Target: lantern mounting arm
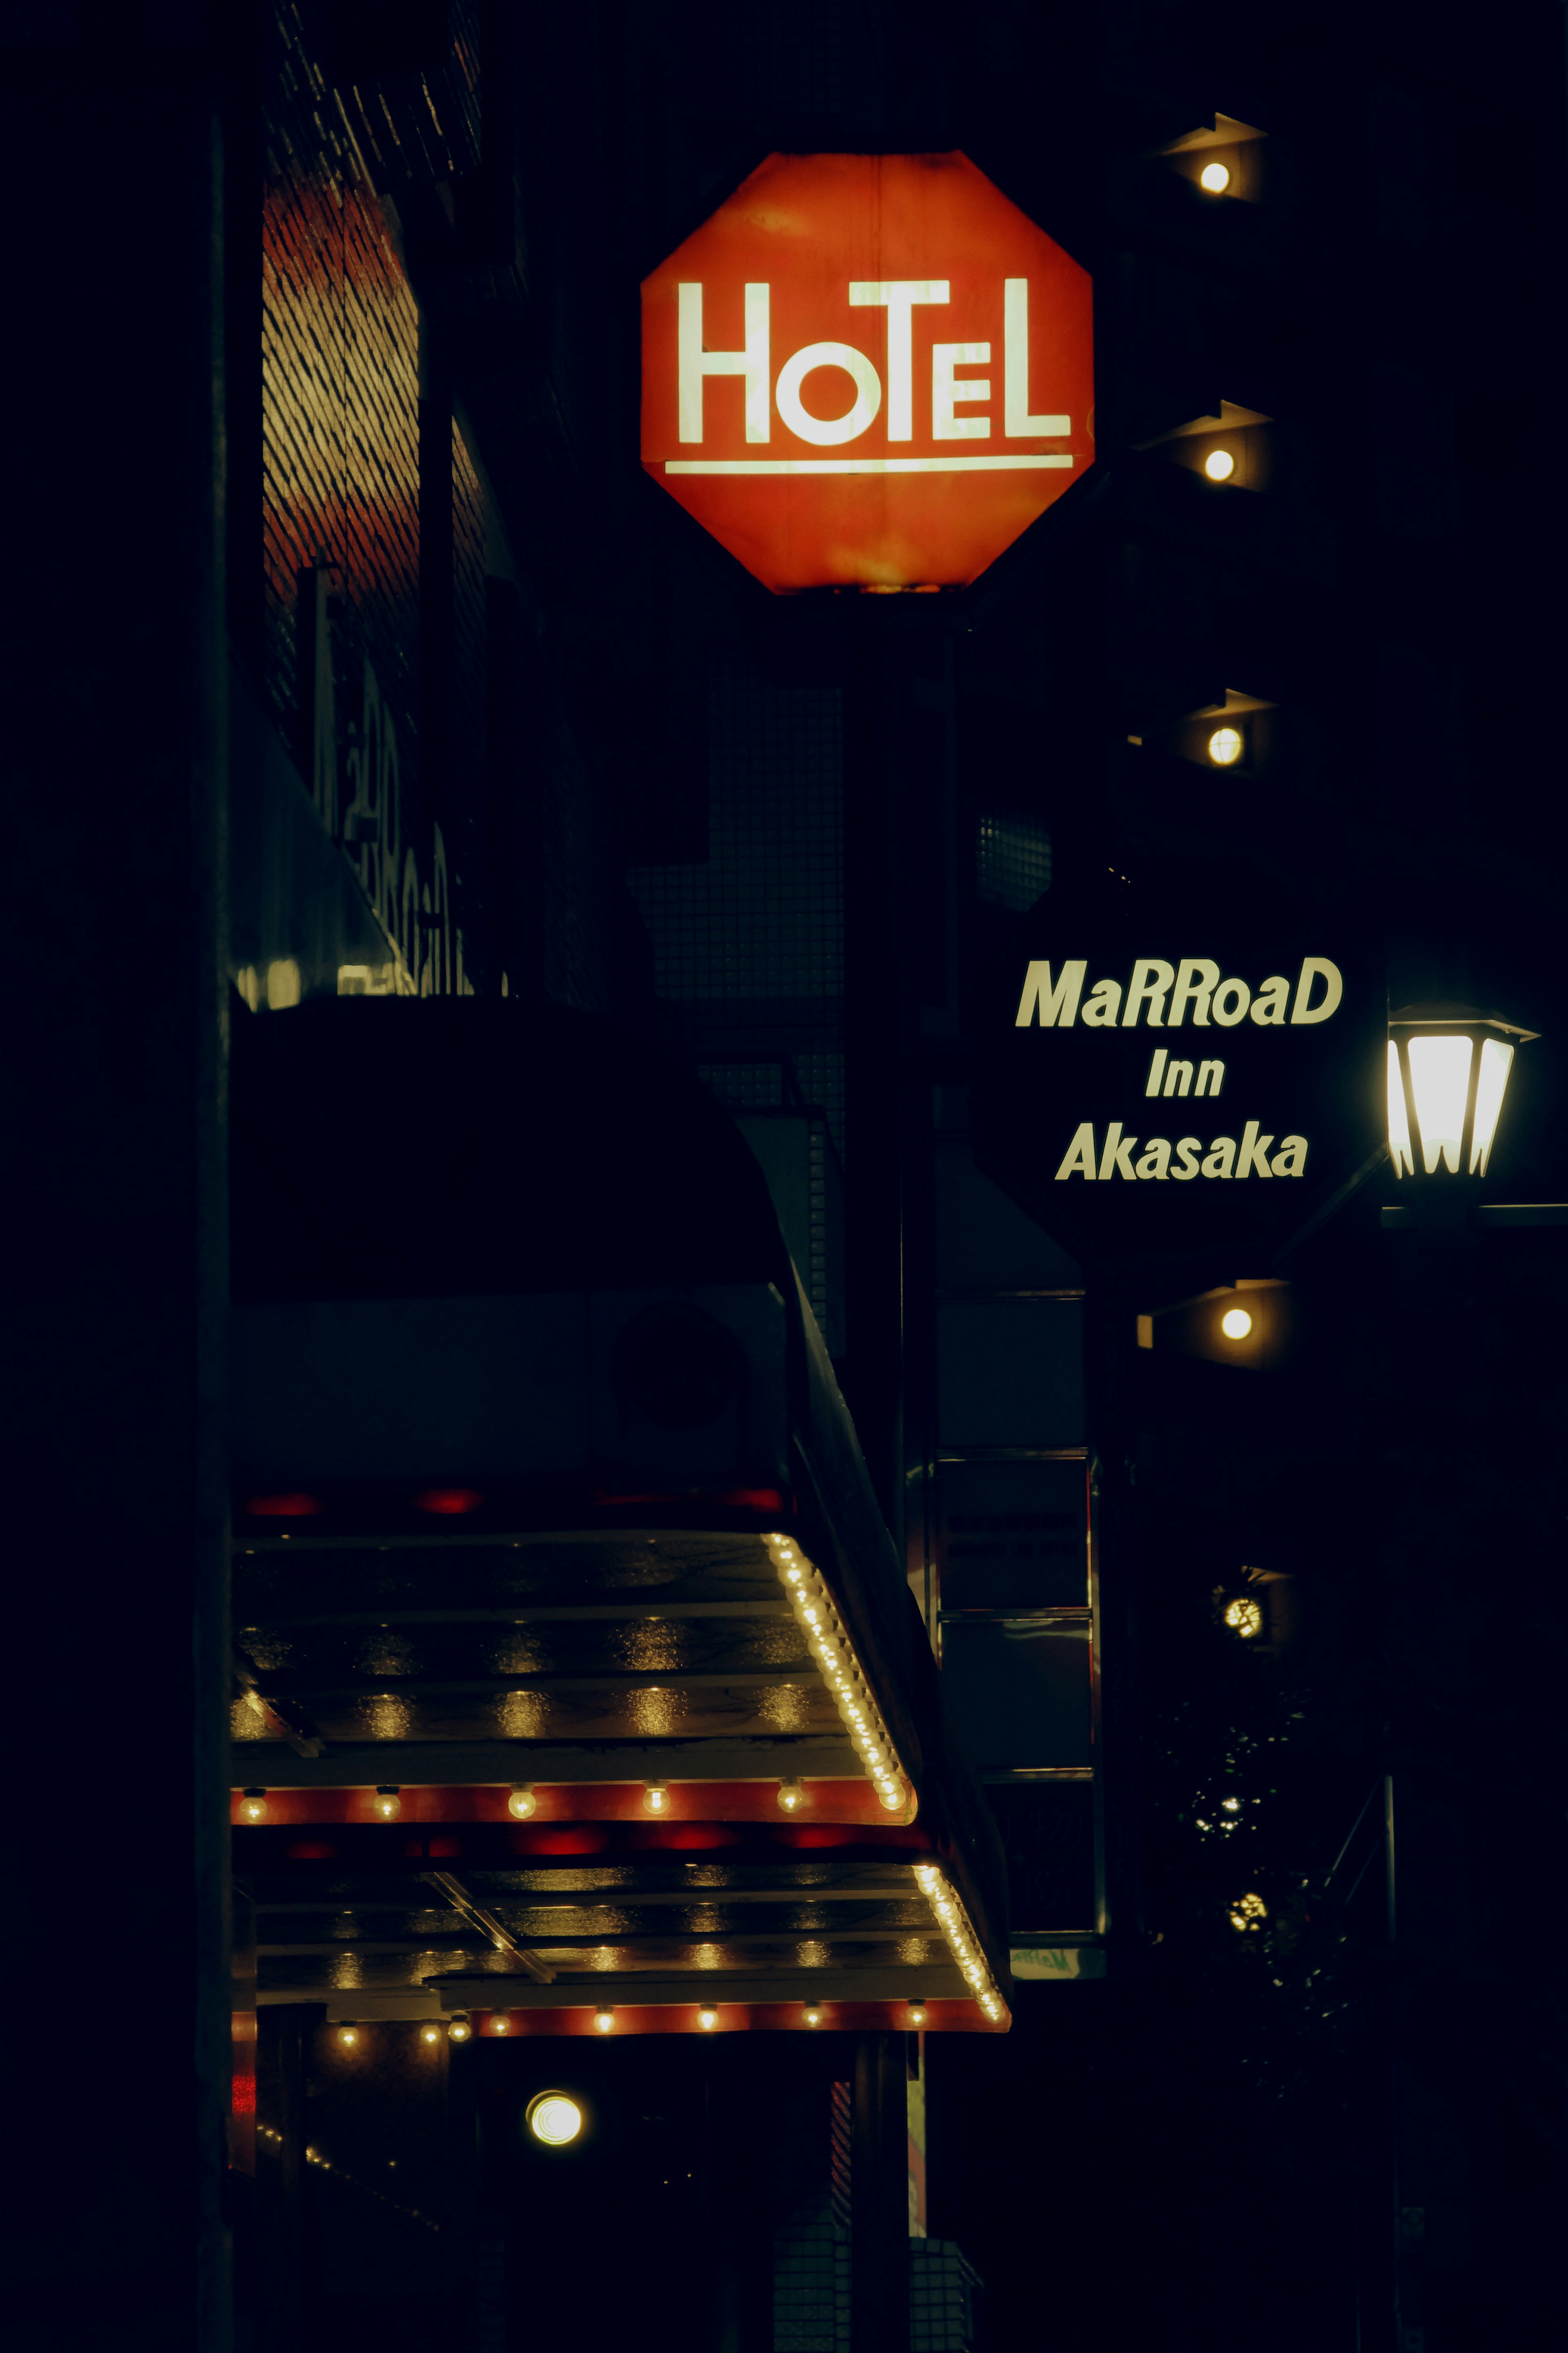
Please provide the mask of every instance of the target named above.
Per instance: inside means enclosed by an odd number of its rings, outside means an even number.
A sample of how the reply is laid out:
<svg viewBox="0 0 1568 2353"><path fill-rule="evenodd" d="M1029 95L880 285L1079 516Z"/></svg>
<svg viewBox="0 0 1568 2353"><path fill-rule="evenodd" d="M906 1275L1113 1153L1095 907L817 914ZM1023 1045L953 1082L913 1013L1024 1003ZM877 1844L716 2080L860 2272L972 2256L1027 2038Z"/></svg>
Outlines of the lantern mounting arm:
<svg viewBox="0 0 1568 2353"><path fill-rule="evenodd" d="M1568 1202L1550 1203L1480 1203L1473 1208L1473 1222L1481 1228L1494 1229L1532 1227L1555 1227L1568 1225ZM1421 1222L1415 1208L1403 1204L1383 1206L1380 1221L1384 1230L1410 1229Z"/></svg>

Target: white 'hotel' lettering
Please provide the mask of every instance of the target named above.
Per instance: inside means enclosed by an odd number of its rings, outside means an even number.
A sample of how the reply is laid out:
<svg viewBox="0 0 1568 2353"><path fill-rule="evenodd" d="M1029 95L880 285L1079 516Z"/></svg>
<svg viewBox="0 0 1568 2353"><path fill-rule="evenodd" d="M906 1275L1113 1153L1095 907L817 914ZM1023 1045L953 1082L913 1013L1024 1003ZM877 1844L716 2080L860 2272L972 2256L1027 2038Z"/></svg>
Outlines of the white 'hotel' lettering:
<svg viewBox="0 0 1568 2353"><path fill-rule="evenodd" d="M704 389L708 377L737 375L743 379L744 434L748 445L770 442L773 408L795 438L821 448L858 439L883 408L883 385L869 356L842 341L805 345L772 375L771 284L747 281L743 289L743 348L710 351L704 343L704 285L685 280L677 286L678 438L684 445L704 440ZM1071 453L1035 451L917 457L666 459L666 475L889 475L1071 469ZM948 280L849 282L848 305L886 310L886 435L889 444L914 438L913 310L949 304ZM991 363L990 342L937 342L931 351L931 438L937 442L988 440L994 429L990 416L956 414L992 402L991 379L957 375L956 370ZM1072 431L1068 416L1029 411L1028 280L1004 280L1004 438L1063 439ZM804 404L804 380L817 369L837 369L849 377L855 395L851 406L837 417L820 417Z"/></svg>

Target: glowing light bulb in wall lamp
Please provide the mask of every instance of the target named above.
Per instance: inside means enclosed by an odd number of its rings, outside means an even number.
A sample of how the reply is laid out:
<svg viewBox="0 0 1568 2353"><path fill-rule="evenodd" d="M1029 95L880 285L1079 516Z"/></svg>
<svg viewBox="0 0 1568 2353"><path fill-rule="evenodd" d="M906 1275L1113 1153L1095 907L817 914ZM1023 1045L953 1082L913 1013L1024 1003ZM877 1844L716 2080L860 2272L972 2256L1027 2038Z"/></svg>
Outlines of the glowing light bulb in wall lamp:
<svg viewBox="0 0 1568 2353"><path fill-rule="evenodd" d="M1500 1017L1459 1005L1430 1003L1406 1006L1388 1018L1387 1084L1389 1155L1396 1176L1484 1179L1496 1139L1515 1050L1539 1035Z"/></svg>
<svg viewBox="0 0 1568 2353"><path fill-rule="evenodd" d="M781 1810L789 1813L795 1813L805 1805L805 1793L798 1778L786 1778L781 1781L777 1794L777 1803Z"/></svg>
<svg viewBox="0 0 1568 2353"><path fill-rule="evenodd" d="M1231 174L1228 166L1220 162L1213 162L1204 167L1200 174L1200 185L1210 195L1225 194L1230 185Z"/></svg>
<svg viewBox="0 0 1568 2353"><path fill-rule="evenodd" d="M670 1794L667 1784L660 1780L646 1784L642 1803L644 1810L650 1815L658 1816L668 1815L670 1810Z"/></svg>
<svg viewBox="0 0 1568 2353"><path fill-rule="evenodd" d="M525 2112L527 2126L535 2138L547 2147L557 2147L567 2146L582 2133L584 2119L583 2109L579 2103L562 2092L549 2091L534 2094Z"/></svg>
<svg viewBox="0 0 1568 2353"><path fill-rule="evenodd" d="M396 1785L380 1785L373 1800L373 1810L380 1819L387 1820L395 1820L401 1813L400 1791Z"/></svg>
<svg viewBox="0 0 1568 2353"><path fill-rule="evenodd" d="M241 1820L247 1823L258 1823L266 1820L268 1813L267 1795L264 1788L253 1788L244 1790L237 1809Z"/></svg>
<svg viewBox="0 0 1568 2353"><path fill-rule="evenodd" d="M531 1818L535 1812L537 1801L532 1786L524 1784L513 1786L508 1800L508 1811L514 1819L524 1820Z"/></svg>

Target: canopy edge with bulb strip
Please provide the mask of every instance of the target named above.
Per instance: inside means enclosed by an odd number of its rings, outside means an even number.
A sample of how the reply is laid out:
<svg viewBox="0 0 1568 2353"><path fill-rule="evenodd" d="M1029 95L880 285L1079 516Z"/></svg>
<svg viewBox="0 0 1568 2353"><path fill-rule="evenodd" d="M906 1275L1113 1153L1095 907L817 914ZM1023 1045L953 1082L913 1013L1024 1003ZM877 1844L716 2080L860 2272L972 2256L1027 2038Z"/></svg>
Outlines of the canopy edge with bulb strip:
<svg viewBox="0 0 1568 2353"><path fill-rule="evenodd" d="M591 1015L475 998L398 1006L323 1000L235 1039L236 1187L232 1238L235 1780L264 1794L234 1826L237 1860L257 1900L259 2000L326 2001L346 2023L433 1997L478 2019L503 1999L517 2031L588 2031L607 2002L617 2036L652 2020L794 2024L806 2003L902 2027L912 1995L971 2031L993 2031L911 1867L940 1870L995 1988L1005 1988L1005 1871L993 1820L947 1726L933 1659L757 1160L735 1124L682 1063ZM363 1192L363 1141L393 1090L448 1107L419 1130L422 1174L405 1198ZM818 1627L797 1610L779 1573L782 1548L810 1568Z"/></svg>
<svg viewBox="0 0 1568 2353"><path fill-rule="evenodd" d="M593 2034L607 2003L615 2033L798 2029L807 2001L829 2022L902 2031L918 1995L931 2031L1001 2031L1007 2022L1004 1870L990 1814L948 1728L931 1650L878 1508L822 1339L791 1273L791 1295L687 1291L750 1352L747 1466L700 1492L647 1469L581 1485L497 1480L458 1458L406 1462L403 1480L331 1480L288 1447L328 1445L338 1399L355 1397L355 1432L367 1426L360 1303L312 1302L308 1350L279 1354L295 1311L238 1312L239 1348L261 1347L240 1384L244 1471L237 1521L236 1782L265 1801L237 1799L236 1847L258 1894L260 2001L325 2000L342 2021L484 2012L502 1999L515 2031ZM573 1388L550 1357L552 1335L616 1331L645 1294L578 1302L416 1302L432 1427L464 1380L463 1352L517 1345L522 1378ZM288 1428L247 1419L244 1399L288 1396ZM940 1919L912 1873L915 1862L939 1873L951 1918ZM361 1982L350 1992L329 1981L351 1955ZM302 1508L294 1517L243 1508L268 1499ZM705 1998L720 2013L708 2031L694 2022Z"/></svg>

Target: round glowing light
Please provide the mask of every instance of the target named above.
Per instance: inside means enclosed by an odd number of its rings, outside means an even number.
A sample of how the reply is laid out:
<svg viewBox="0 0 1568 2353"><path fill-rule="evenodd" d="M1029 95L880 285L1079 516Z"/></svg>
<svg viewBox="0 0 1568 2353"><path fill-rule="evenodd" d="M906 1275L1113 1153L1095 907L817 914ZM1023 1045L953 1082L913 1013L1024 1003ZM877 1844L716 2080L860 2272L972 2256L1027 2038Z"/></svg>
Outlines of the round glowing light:
<svg viewBox="0 0 1568 2353"><path fill-rule="evenodd" d="M455 2043L464 2043L471 2038L473 2030L470 2021L466 2016L458 2015L452 2019L447 2028L448 2040Z"/></svg>
<svg viewBox="0 0 1568 2353"><path fill-rule="evenodd" d="M397 1818L401 1811L401 1800L399 1789L395 1785L382 1785L376 1791L373 1803L373 1810L380 1819L391 1820Z"/></svg>
<svg viewBox="0 0 1568 2353"><path fill-rule="evenodd" d="M440 2029L434 2024L427 2024L422 2028L420 2040L426 2045L436 2045L440 2041Z"/></svg>
<svg viewBox="0 0 1568 2353"><path fill-rule="evenodd" d="M336 2039L340 2046L345 2049L356 2048L360 2040L358 2029L351 2024L340 2027Z"/></svg>
<svg viewBox="0 0 1568 2353"><path fill-rule="evenodd" d="M1221 1331L1226 1338L1235 1341L1245 1339L1253 1330L1253 1320L1248 1311L1243 1308L1233 1308L1226 1313L1221 1321Z"/></svg>
<svg viewBox="0 0 1568 2353"><path fill-rule="evenodd" d="M711 2004L703 2004L700 2010L698 2021L700 2028L706 2031L716 2029L719 2020L718 2009Z"/></svg>
<svg viewBox="0 0 1568 2353"><path fill-rule="evenodd" d="M916 2000L910 2005L909 2015L910 2025L917 2029L924 2026L928 2015L927 2007L923 2001Z"/></svg>
<svg viewBox="0 0 1568 2353"><path fill-rule="evenodd" d="M1237 1900L1229 1911L1230 1925L1239 1933L1258 1932L1268 1916L1268 1907L1263 1898L1256 1893L1247 1893Z"/></svg>
<svg viewBox="0 0 1568 2353"><path fill-rule="evenodd" d="M1240 759L1244 747L1242 736L1238 730L1230 726L1217 728L1211 735L1207 744L1208 756L1214 764L1222 766L1229 766Z"/></svg>
<svg viewBox="0 0 1568 2353"><path fill-rule="evenodd" d="M531 1817L536 1810L536 1797L531 1785L515 1785L508 1799L508 1812L516 1819L526 1820Z"/></svg>
<svg viewBox="0 0 1568 2353"><path fill-rule="evenodd" d="M239 1804L238 1810L241 1820L250 1824L266 1820L268 1810L265 1788L252 1788L244 1792Z"/></svg>
<svg viewBox="0 0 1568 2353"><path fill-rule="evenodd" d="M900 1810L905 1802L901 1790L895 1787L889 1786L879 1788L879 1801L885 1810Z"/></svg>
<svg viewBox="0 0 1568 2353"><path fill-rule="evenodd" d="M1234 1814L1238 1813L1240 1810L1240 1800L1235 1798L1228 1798L1222 1801L1222 1810L1227 1813Z"/></svg>
<svg viewBox="0 0 1568 2353"><path fill-rule="evenodd" d="M642 1803L644 1811L651 1815L667 1815L670 1807L670 1795L667 1785L662 1782L651 1782L646 1785Z"/></svg>
<svg viewBox="0 0 1568 2353"><path fill-rule="evenodd" d="M1255 1599L1243 1598L1230 1602L1224 1614L1224 1623L1245 1640L1254 1639L1263 1631L1263 1613L1260 1604Z"/></svg>
<svg viewBox="0 0 1568 2353"><path fill-rule="evenodd" d="M1205 473L1213 481L1218 482L1229 480L1235 471L1235 459L1231 452L1223 448L1215 448L1209 453L1205 462Z"/></svg>
<svg viewBox="0 0 1568 2353"><path fill-rule="evenodd" d="M499 2013L492 2016L490 2022L490 2033L495 2036L506 2036L510 2031L510 2019L504 2013Z"/></svg>
<svg viewBox="0 0 1568 2353"><path fill-rule="evenodd" d="M576 2138L583 2129L584 2114L580 2105L562 2092L549 2091L538 2094L531 2100L525 2112L528 2127L535 2138L548 2147L564 2147Z"/></svg>
<svg viewBox="0 0 1568 2353"><path fill-rule="evenodd" d="M786 1778L782 1780L777 1794L776 1801L781 1810L791 1813L800 1810L806 1801L805 1793L798 1778Z"/></svg>
<svg viewBox="0 0 1568 2353"><path fill-rule="evenodd" d="M805 2025L811 2028L818 2027L822 2022L823 2014L820 2006L815 2003L808 2003L805 2008L803 2015Z"/></svg>
<svg viewBox="0 0 1568 2353"><path fill-rule="evenodd" d="M615 2023L615 2016L612 2008L606 2004L601 2004L595 2012L595 2028L603 2034L613 2031Z"/></svg>
<svg viewBox="0 0 1568 2353"><path fill-rule="evenodd" d="M1229 167L1220 162L1214 162L1205 166L1200 174L1200 185L1207 192L1213 194L1223 194L1229 186L1231 176Z"/></svg>

